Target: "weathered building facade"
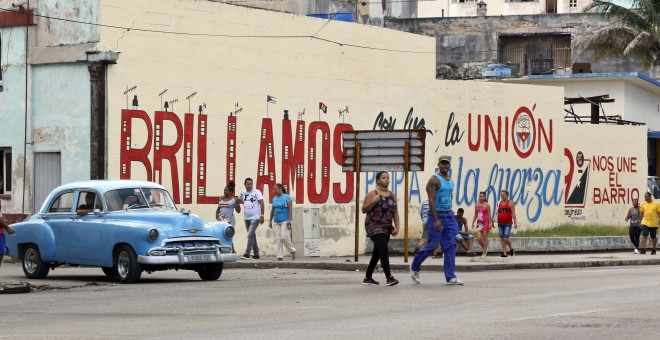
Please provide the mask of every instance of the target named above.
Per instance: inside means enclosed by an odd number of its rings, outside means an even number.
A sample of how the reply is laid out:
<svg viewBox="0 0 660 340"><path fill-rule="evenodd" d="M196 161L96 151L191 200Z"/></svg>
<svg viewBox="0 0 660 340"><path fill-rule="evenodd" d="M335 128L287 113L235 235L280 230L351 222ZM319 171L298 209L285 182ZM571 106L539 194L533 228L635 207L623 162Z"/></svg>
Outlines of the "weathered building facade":
<svg viewBox="0 0 660 340"><path fill-rule="evenodd" d="M622 58L610 58L606 60L594 60L592 52L586 50L587 41L600 29L612 24L611 20L592 14L547 14L545 15L513 15L497 17L426 18L422 19L385 19L385 27L402 31L434 37L437 43L436 76L440 79L468 79L483 78L488 74L483 71L491 64L496 64L510 71L505 75L515 77L538 74L638 72L654 78L660 77L660 68L644 68L630 59Z"/></svg>
<svg viewBox="0 0 660 340"><path fill-rule="evenodd" d="M2 90L0 94L0 110L3 122L0 126L3 176L1 195L4 208L10 219L35 211L54 186L83 178L104 178L105 104L101 101L105 91L98 86L104 84L105 68L99 65L108 63L96 55L95 44L99 39L99 30L97 25L71 23L72 18L83 23L97 23L99 7L97 2L78 1L73 8L70 1L50 0L32 1L32 3L0 0L0 63ZM95 113L96 123L90 119L90 112ZM91 168L96 168L96 175L90 175ZM48 17L66 19L57 20Z"/></svg>
<svg viewBox="0 0 660 340"><path fill-rule="evenodd" d="M60 153L60 165L49 164L48 171L60 170L60 183L93 178L103 172L107 178L147 179L164 184L171 191L177 204L211 220L225 184L234 180L241 191L244 178L251 177L269 203L275 182L286 185L297 207L320 209L320 256L352 255L355 235L354 222L365 218L355 214L356 189L363 195L375 186L375 172L361 173L359 189L354 173L342 172L343 153L341 132L349 130L426 129L425 171L412 172L406 189L402 172L392 172L392 189L398 197L400 215L409 212L410 237L420 236L419 205L426 197L425 184L434 172L439 154L449 154L453 156L454 205L471 212L480 191L487 192L489 203L496 204L502 189L508 189L518 209L523 228L542 228L568 222L618 224L629 205L644 189L646 161L644 126L592 126L585 128L563 123L563 89L555 87L435 79L437 45L434 38L379 27L342 22L326 22L313 18L204 1L182 0L100 0L84 21L75 10L38 18L34 30L50 29L54 38L82 24L91 31L60 49L84 49L72 60L28 66L28 138L27 151L23 153L24 138L20 121L0 133L0 145L12 147L12 187L35 187L35 175L46 168L36 162L38 150ZM22 92L0 92L0 103L13 102L0 111L3 121L21 113L20 103L26 100ZM271 230L261 227L257 232L265 256L275 253ZM20 213L21 196L13 192L2 199L5 212ZM245 242L245 234L239 227L236 238L239 249ZM52 31L62 19L77 21ZM16 51L16 67L26 66ZM45 1L38 4L39 13L47 12ZM36 204L27 204L26 212L34 212ZM409 207L402 207L407 188ZM366 239L359 237L361 251ZM102 130L103 138L93 137ZM609 136L618 135L614 144Z"/></svg>

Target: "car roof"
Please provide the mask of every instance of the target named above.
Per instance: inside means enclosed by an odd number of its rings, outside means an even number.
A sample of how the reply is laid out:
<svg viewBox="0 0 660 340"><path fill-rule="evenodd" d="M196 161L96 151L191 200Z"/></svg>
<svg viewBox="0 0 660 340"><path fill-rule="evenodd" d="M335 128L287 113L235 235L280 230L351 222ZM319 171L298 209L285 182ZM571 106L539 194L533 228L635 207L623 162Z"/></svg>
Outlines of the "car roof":
<svg viewBox="0 0 660 340"><path fill-rule="evenodd" d="M124 188L132 188L136 187L147 188L155 188L164 189L164 187L154 182L135 180L89 180L87 181L78 181L62 185L54 189L53 192L57 191L58 192L66 190L85 189L93 189L103 194L108 191Z"/></svg>

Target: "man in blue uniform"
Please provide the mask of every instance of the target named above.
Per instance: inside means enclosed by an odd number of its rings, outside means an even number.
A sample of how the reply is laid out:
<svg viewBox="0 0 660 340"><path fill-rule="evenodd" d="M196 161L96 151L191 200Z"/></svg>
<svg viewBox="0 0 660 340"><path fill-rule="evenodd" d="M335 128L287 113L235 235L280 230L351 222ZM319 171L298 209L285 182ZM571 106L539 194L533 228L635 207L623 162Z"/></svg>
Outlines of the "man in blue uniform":
<svg viewBox="0 0 660 340"><path fill-rule="evenodd" d="M419 272L424 261L438 246L441 240L444 253L444 274L448 285L461 285L464 283L455 277L456 234L458 233L458 225L454 214L452 210L452 200L454 184L449 175L449 171L451 167L451 156L444 155L439 158L438 173L434 174L427 183L426 190L428 195L429 205L429 213L425 224L428 234L428 242L415 255L410 267L412 281L417 284L420 284Z"/></svg>

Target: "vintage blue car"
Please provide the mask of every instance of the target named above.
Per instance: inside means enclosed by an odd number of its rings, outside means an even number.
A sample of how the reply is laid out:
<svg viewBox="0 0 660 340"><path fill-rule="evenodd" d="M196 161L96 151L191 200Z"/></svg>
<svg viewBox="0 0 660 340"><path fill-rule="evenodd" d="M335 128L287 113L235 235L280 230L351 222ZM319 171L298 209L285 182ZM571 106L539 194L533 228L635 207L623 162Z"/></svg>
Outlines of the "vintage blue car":
<svg viewBox="0 0 660 340"><path fill-rule="evenodd" d="M131 283L138 282L143 271L149 272L172 269L196 270L202 280L216 280L221 276L224 262L232 262L237 260L236 254L232 253L232 238L235 232L234 227L225 222L204 222L199 216L177 209L169 193L160 185L151 182L127 180L98 180L72 183L60 186L52 191L37 214L32 215L22 222L12 225L17 233L7 236L7 255L22 259L23 272L30 279L44 279L51 268L66 264L101 267L106 275L119 278L120 282Z"/></svg>

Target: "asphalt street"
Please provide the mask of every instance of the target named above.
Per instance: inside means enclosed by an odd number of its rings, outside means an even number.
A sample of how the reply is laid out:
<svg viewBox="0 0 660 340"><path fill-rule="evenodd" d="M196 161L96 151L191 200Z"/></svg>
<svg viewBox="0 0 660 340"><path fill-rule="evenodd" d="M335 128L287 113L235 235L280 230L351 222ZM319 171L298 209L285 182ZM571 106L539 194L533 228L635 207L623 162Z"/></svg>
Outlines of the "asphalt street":
<svg viewBox="0 0 660 340"><path fill-rule="evenodd" d="M289 268L247 269L226 269L219 281L201 282L195 272L171 271L144 275L141 283L130 285L117 284L95 268L60 268L50 273L48 279L28 282L37 288L30 294L1 294L0 339L170 339L193 338L216 339L286 339L407 338L436 339L453 337L483 339L559 339L580 338L607 339L657 339L660 301L660 266L627 266L596 268L479 271L459 273L459 277L466 282L464 286L447 286L438 270L422 271L422 284L415 286L404 271L394 272L401 283L395 287L361 285L363 271L338 271ZM5 263L0 270L0 282L25 281L19 264ZM384 283L382 272L373 277Z"/></svg>

